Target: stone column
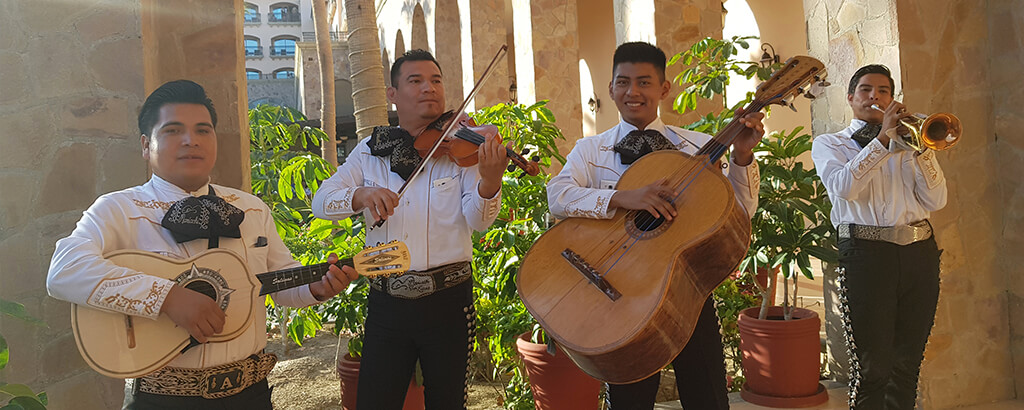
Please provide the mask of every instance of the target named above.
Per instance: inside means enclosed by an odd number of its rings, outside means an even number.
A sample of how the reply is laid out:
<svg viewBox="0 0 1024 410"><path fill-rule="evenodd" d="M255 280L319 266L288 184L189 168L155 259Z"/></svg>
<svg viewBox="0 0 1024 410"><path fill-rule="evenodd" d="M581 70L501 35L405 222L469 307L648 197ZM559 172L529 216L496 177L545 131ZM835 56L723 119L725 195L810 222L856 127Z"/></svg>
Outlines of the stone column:
<svg viewBox="0 0 1024 410"><path fill-rule="evenodd" d="M582 107L580 93L579 57L577 52L579 45L577 18L577 2L573 0L535 0L526 4L514 3L516 7L517 69L531 71L525 75L517 75L520 102L527 104L540 100L549 100L547 106L555 116L558 126L566 138L558 147L562 155L566 155L582 135ZM531 44L519 44L522 37L519 32L524 27L518 22L529 10L531 33Z"/></svg>
<svg viewBox="0 0 1024 410"><path fill-rule="evenodd" d="M471 88L472 84L479 79L501 45L505 44L507 39L506 35L505 6L504 0L474 0L469 2L470 23L470 30L472 42L472 60L473 74L472 83L464 84L467 93ZM475 98L473 109L477 109L509 101L509 89L508 60L504 59L497 63L489 78L481 87Z"/></svg>
<svg viewBox="0 0 1024 410"><path fill-rule="evenodd" d="M673 56L684 51L700 40L707 37L722 38L723 22L721 0L654 0L654 31L657 46L664 50L670 60ZM666 124L684 125L692 122L709 113L719 113L722 108L722 100L719 96L709 101L703 100L697 104L696 111L681 115L673 111L672 104L676 97L685 87L674 83L669 97L662 102L660 109L661 117ZM667 79L671 82L685 67L680 64L667 66L666 73Z"/></svg>
<svg viewBox="0 0 1024 410"><path fill-rule="evenodd" d="M446 99L446 107L455 108L464 98L462 80L463 76L462 61L462 45L460 29L460 19L461 13L457 0L436 0L435 5L434 21L435 45L435 57L442 65Z"/></svg>
<svg viewBox="0 0 1024 410"><path fill-rule="evenodd" d="M172 4L156 0L142 0L142 38L145 52L144 59L145 89L149 92L166 82L181 79L190 79L202 85L213 101L218 113L218 158L212 177L214 182L247 191L251 190L249 164L249 129L247 119L247 94L244 64L242 19L237 16L243 8L241 0L183 0Z"/></svg>

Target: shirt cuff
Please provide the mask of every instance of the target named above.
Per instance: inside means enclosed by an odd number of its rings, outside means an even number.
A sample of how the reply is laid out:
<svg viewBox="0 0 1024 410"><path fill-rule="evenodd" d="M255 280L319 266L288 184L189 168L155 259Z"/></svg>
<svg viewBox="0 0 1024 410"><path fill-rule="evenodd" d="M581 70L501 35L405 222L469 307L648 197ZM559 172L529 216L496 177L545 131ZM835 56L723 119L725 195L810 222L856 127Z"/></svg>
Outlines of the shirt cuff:
<svg viewBox="0 0 1024 410"><path fill-rule="evenodd" d="M940 185L944 177L941 169L938 165L935 153L935 151L928 149L924 153L917 155L915 159L925 179L929 189L933 189Z"/></svg>
<svg viewBox="0 0 1024 410"><path fill-rule="evenodd" d="M757 197L759 189L759 183L760 179L759 168L756 159L746 166L737 165L732 159L730 162L728 171L730 179L737 182L741 185L747 188L749 197Z"/></svg>
<svg viewBox="0 0 1024 410"><path fill-rule="evenodd" d="M581 217L595 219L607 219L611 218L615 210L609 210L610 198L618 191L609 189L593 189L584 196L573 201L566 205L565 212L568 217Z"/></svg>
<svg viewBox="0 0 1024 410"><path fill-rule="evenodd" d="M319 300L311 293L310 285L300 287L297 297L299 302L305 307L311 306L317 304L324 302Z"/></svg>
<svg viewBox="0 0 1024 410"><path fill-rule="evenodd" d="M492 220L497 217L501 210L502 198L502 190L500 189L490 198L484 198L479 192L479 184L482 182L478 182L477 188L475 190L474 194L480 203L486 220Z"/></svg>
<svg viewBox="0 0 1024 410"><path fill-rule="evenodd" d="M326 217L331 218L343 218L355 213L352 202L354 194L359 187L345 187L330 192L325 195L323 202L323 212Z"/></svg>
<svg viewBox="0 0 1024 410"><path fill-rule="evenodd" d="M128 315L144 317L155 320L159 316L162 305L175 282L151 275L138 274L114 278L105 278L95 288L87 300L87 305L104 310L120 312Z"/></svg>
<svg viewBox="0 0 1024 410"><path fill-rule="evenodd" d="M879 140L873 139L868 145L857 154L851 162L852 172L853 176L857 179L861 179L865 175L871 170L879 166L882 161L888 157L891 153Z"/></svg>

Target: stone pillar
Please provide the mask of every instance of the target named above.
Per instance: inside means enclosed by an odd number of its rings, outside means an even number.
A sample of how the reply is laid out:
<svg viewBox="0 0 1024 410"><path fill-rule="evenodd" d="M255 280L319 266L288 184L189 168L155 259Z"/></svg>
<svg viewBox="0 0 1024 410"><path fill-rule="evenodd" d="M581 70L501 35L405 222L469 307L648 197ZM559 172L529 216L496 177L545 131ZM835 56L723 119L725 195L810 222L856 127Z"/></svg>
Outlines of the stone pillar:
<svg viewBox="0 0 1024 410"><path fill-rule="evenodd" d="M460 19L461 13L457 0L436 0L435 5L434 21L435 45L435 57L442 65L446 99L446 106L453 110L464 98L462 80L463 76L461 29Z"/></svg>
<svg viewBox="0 0 1024 410"><path fill-rule="evenodd" d="M137 127L137 112L145 96L142 71L143 43L140 39L139 0L114 0L73 4L52 0L0 0L0 121L0 224L0 298L23 304L28 314L44 321L46 326L37 326L0 314L0 329L10 349L10 360L1 377L5 383L25 384L48 395L50 410L120 408L124 382L101 376L87 367L77 349L70 330L70 304L48 297L45 288L46 273L56 240L70 234L82 212L101 194L146 182L147 174Z"/></svg>
<svg viewBox="0 0 1024 410"><path fill-rule="evenodd" d="M242 20L238 15L243 8L241 0L183 0L172 4L156 0L142 0L142 38L145 52L144 59L145 89L149 92L166 82L181 79L190 79L202 85L213 101L218 113L218 158L212 177L214 182L247 191L251 190L249 164L249 129L247 119L247 93L244 66Z"/></svg>
<svg viewBox="0 0 1024 410"><path fill-rule="evenodd" d="M557 145L562 155L566 155L582 135L582 107L580 93L579 57L577 52L579 45L577 18L577 2L573 0L534 0L527 4L515 3L517 50L517 69L531 71L525 75L517 75L520 101L526 105L538 100L549 100L547 106L555 116L557 125L567 139ZM531 44L520 44L520 31L532 27ZM530 14L530 25L524 28L519 22L528 10ZM531 79L533 87L529 91Z"/></svg>
<svg viewBox="0 0 1024 410"><path fill-rule="evenodd" d="M505 5L504 0L474 0L469 2L470 24L473 75L472 82L464 85L467 92L471 89L472 85L480 78L498 50L507 40L507 31L505 17ZM471 109L477 109L509 101L509 89L508 60L504 59L496 64L488 80L482 84Z"/></svg>
<svg viewBox="0 0 1024 410"><path fill-rule="evenodd" d="M656 38L656 45L665 51L670 60L674 54L683 52L698 41L707 37L722 38L723 22L721 0L654 0L655 13L654 18L654 31ZM721 98L717 97L709 101L703 100L697 104L696 111L681 115L673 111L672 104L676 97L685 87L674 83L669 96L662 103L660 109L661 117L666 124L684 125L692 122L709 113L719 113L723 107ZM679 63L667 67L666 72L667 80L672 81L685 67Z"/></svg>
<svg viewBox="0 0 1024 410"><path fill-rule="evenodd" d="M430 42L428 38L427 28L425 19L424 10L420 4L416 4L414 8L411 23L410 49L419 49L431 51Z"/></svg>

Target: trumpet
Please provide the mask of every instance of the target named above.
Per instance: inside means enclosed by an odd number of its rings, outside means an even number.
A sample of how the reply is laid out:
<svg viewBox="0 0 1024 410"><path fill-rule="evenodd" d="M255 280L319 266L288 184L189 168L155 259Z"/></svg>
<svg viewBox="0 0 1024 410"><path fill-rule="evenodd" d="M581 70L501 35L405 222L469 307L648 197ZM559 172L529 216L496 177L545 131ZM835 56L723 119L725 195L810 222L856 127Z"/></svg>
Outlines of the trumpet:
<svg viewBox="0 0 1024 410"><path fill-rule="evenodd" d="M927 116L920 113L915 113L909 118L901 119L900 123L908 129L908 133L899 135L900 139L907 145L917 151L922 151L926 148L938 151L949 149L958 142L962 134L962 128L961 121L954 115L950 113L937 113ZM872 104L871 108L885 112L878 104Z"/></svg>

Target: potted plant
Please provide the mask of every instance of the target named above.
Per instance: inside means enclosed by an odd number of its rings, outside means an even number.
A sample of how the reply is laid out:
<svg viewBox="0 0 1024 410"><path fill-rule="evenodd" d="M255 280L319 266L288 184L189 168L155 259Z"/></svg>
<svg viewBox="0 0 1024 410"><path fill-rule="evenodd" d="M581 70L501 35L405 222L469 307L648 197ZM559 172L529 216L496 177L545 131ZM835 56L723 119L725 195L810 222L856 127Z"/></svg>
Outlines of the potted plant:
<svg viewBox="0 0 1024 410"><path fill-rule="evenodd" d="M737 340L733 332L739 333L739 355L734 351L732 357L742 356L742 396L745 400L765 405L798 406L797 401L773 402L774 396L810 396L805 402L817 403L828 398L818 381L819 321L813 311L789 307L788 281L797 270L811 279L810 256L826 260L835 259L828 218L830 208L824 189L813 170L805 169L798 157L811 149L811 138L798 128L789 133L779 132L769 136L754 150L762 178L758 206L752 219L752 243L738 270L737 280L757 290L758 298L750 298L728 280L716 290L716 304L722 316L723 339L728 357L730 345L735 348ZM675 99L674 108L681 113L695 109L698 100L721 95L725 109L717 114L709 114L686 127L713 135L734 117L736 109L750 101L752 93L748 93L745 99L730 107L725 92L731 74L766 80L774 70L781 66L777 63L766 66L734 58L740 48L748 48L747 37L734 37L729 40L705 39L669 60L690 65L675 78L675 82L688 87ZM756 338L769 333L764 327L802 328L801 337L780 342L778 347L769 347L764 340ZM772 364L804 362L804 376L785 370L763 367L760 359L777 358ZM787 290L782 307L768 307L774 299L776 275L781 269ZM799 379L798 386L778 391L771 389ZM742 307L756 300L760 300L760 307ZM768 320L776 316L788 320L784 322ZM767 281L757 276L768 275ZM738 312L738 317L728 317Z"/></svg>
<svg viewBox="0 0 1024 410"><path fill-rule="evenodd" d="M811 135L801 134L802 128L798 128L789 133L773 133L754 150L762 176L758 207L752 220L753 240L747 256L740 269L751 274L766 266L770 272L781 271L784 283L782 306L769 306L767 293L774 288L778 275L771 274L768 287L754 281L762 296L762 305L741 311L738 321L746 382L741 395L747 402L774 407L804 407L819 404L827 400L827 393L820 383L820 343L819 338L820 318L811 310L793 307L790 302L789 281L793 279L793 299L795 301L800 275L812 280L811 257L827 261L835 260L829 218L830 206L824 188L813 169L806 169L798 157L811 150Z"/></svg>

